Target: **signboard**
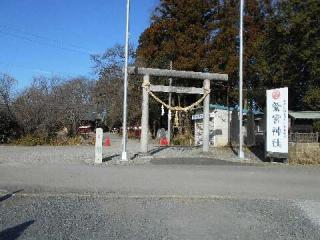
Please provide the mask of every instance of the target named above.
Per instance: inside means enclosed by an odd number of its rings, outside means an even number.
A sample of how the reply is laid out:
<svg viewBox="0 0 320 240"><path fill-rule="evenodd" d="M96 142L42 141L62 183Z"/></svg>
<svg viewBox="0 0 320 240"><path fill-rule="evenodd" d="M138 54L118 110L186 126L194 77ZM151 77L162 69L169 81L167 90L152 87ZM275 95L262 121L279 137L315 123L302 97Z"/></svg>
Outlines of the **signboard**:
<svg viewBox="0 0 320 240"><path fill-rule="evenodd" d="M102 143L103 133L103 129L101 128L97 128L96 130L96 134L95 151L95 163L102 163Z"/></svg>
<svg viewBox="0 0 320 240"><path fill-rule="evenodd" d="M203 114L194 114L196 115L192 115L192 120L198 120L203 119ZM211 118L213 118L215 114L214 112L211 112L209 116Z"/></svg>
<svg viewBox="0 0 320 240"><path fill-rule="evenodd" d="M273 156L277 157L277 154L288 154L288 88L280 88L278 89L267 90L267 110L266 133L266 148L267 154Z"/></svg>

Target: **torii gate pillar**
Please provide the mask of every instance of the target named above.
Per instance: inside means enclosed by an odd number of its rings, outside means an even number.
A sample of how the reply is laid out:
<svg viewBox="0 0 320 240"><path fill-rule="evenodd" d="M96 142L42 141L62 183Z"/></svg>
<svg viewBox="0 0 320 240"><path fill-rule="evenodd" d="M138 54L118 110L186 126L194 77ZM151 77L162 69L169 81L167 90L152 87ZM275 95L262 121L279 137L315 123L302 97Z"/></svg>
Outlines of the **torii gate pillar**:
<svg viewBox="0 0 320 240"><path fill-rule="evenodd" d="M142 109L141 128L141 133L140 148L140 152L143 153L147 153L148 151L148 140L149 120L149 95L147 89L143 88L142 105ZM143 84L146 85L150 82L150 78L149 75L144 75L143 80Z"/></svg>
<svg viewBox="0 0 320 240"><path fill-rule="evenodd" d="M203 152L208 152L209 150L209 146L210 142L209 138L210 134L209 124L210 112L209 108L210 106L210 94L208 94L205 98L203 104ZM206 90L210 91L210 80L206 79L205 79L203 83L203 88Z"/></svg>

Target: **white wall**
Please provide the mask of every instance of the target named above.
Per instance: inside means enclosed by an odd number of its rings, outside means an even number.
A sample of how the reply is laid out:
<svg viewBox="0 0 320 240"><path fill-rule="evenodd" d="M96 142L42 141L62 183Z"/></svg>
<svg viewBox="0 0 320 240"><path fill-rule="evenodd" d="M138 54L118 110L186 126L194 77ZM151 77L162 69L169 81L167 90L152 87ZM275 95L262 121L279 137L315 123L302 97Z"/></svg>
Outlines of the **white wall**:
<svg viewBox="0 0 320 240"><path fill-rule="evenodd" d="M213 134L214 140L214 146L224 146L228 145L229 135L229 129L231 118L231 113L229 113L229 119L228 116L228 111L226 110L214 110L215 114L215 117L213 118L214 124L214 130Z"/></svg>
<svg viewBox="0 0 320 240"><path fill-rule="evenodd" d="M214 146L219 147L228 145L230 131L229 129L231 118L231 112L229 112L229 119L228 116L228 110L214 109L216 110L211 111L211 116L213 116L210 120L209 124L210 134L210 143ZM195 145L201 145L202 143L203 121L203 119L198 119L200 120L195 120Z"/></svg>

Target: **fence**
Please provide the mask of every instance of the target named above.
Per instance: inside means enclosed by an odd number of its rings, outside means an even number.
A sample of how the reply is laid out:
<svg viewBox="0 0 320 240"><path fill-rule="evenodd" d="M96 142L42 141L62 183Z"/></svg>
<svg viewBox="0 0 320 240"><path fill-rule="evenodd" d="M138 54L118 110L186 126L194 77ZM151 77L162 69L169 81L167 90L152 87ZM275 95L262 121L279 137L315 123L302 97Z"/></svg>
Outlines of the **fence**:
<svg viewBox="0 0 320 240"><path fill-rule="evenodd" d="M315 143L319 142L319 132L315 133L290 133L289 136L289 142L302 143Z"/></svg>

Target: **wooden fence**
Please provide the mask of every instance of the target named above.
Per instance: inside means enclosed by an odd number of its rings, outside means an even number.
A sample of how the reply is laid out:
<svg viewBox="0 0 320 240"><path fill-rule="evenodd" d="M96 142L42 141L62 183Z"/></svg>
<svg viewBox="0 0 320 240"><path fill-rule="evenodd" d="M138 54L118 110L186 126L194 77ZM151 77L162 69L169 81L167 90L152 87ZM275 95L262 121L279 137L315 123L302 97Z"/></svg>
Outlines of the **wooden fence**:
<svg viewBox="0 0 320 240"><path fill-rule="evenodd" d="M319 142L319 132L315 133L289 133L289 142L304 143L310 143Z"/></svg>

